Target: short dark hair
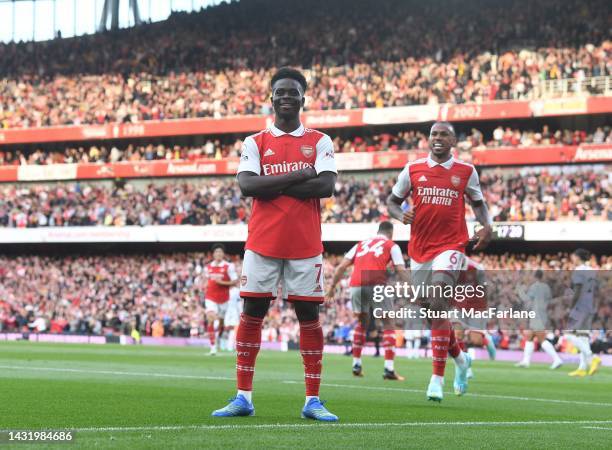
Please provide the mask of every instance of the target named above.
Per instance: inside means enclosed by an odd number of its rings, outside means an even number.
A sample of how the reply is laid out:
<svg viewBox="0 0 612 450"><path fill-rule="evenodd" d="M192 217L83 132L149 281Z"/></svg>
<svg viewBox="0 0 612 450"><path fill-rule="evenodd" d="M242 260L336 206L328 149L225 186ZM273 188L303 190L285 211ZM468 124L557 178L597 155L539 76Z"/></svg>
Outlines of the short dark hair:
<svg viewBox="0 0 612 450"><path fill-rule="evenodd" d="M277 81L281 79L292 79L298 82L302 86L304 93L307 88L307 83L306 79L302 73L298 70L290 67L280 67L277 71L273 76L270 83L271 89Z"/></svg>
<svg viewBox="0 0 612 450"><path fill-rule="evenodd" d="M579 248L574 251L574 254L583 261L585 261L589 260L591 255L589 251L583 248Z"/></svg>
<svg viewBox="0 0 612 450"><path fill-rule="evenodd" d="M540 280L542 279L543 275L543 271L541 269L537 269L535 273L535 277Z"/></svg>
<svg viewBox="0 0 612 450"><path fill-rule="evenodd" d="M225 254L225 246L221 243L216 243L212 245L212 250L210 251L214 252L217 249L221 249Z"/></svg>
<svg viewBox="0 0 612 450"><path fill-rule="evenodd" d="M388 221L384 221L379 224L378 232L389 233L393 233L394 226L392 222Z"/></svg>
<svg viewBox="0 0 612 450"><path fill-rule="evenodd" d="M435 125L443 125L449 128L454 136L456 133L454 127L450 122L446 121L436 121L438 122L434 122L434 123L430 129L430 134L431 132L431 128L432 130Z"/></svg>

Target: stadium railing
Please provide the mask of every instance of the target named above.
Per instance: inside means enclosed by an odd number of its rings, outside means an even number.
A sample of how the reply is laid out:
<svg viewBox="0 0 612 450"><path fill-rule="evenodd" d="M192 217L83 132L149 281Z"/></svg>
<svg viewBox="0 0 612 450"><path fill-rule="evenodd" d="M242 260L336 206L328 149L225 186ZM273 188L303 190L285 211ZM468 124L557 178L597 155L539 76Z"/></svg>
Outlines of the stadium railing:
<svg viewBox="0 0 612 450"><path fill-rule="evenodd" d="M247 235L247 224L231 224L229 225L207 225L201 226L179 225L106 227L96 226L21 228L3 228L0 234L0 244L55 244L64 243L69 244L92 243L176 243L245 242ZM528 242L574 242L578 241L607 242L612 234L612 221L549 221L547 222L495 222L493 228L493 239L497 241ZM322 241L331 243L359 241L375 234L379 223L322 223ZM410 226L395 227L394 240L405 242L409 240ZM468 232L472 237L478 224L474 222L468 222Z"/></svg>
<svg viewBox="0 0 612 450"><path fill-rule="evenodd" d="M534 86L534 98L547 98L588 95L603 95L607 96L612 95L612 77L606 76L601 76L597 77L588 77L580 79L573 78L567 79L542 80L538 85Z"/></svg>

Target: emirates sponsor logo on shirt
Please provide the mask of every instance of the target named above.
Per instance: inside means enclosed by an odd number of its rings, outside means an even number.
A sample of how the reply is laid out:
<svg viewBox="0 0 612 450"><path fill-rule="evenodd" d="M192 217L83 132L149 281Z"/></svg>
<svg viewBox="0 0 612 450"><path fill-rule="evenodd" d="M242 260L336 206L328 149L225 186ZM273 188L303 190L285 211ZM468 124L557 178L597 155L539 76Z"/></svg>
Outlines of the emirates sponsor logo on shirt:
<svg viewBox="0 0 612 450"><path fill-rule="evenodd" d="M314 153L314 149L312 146L306 145L302 145L300 148L301 151L304 156L308 158L312 156Z"/></svg>
<svg viewBox="0 0 612 450"><path fill-rule="evenodd" d="M454 175L452 176L451 177L451 183L456 187L458 187L459 186L461 181L460 177Z"/></svg>
<svg viewBox="0 0 612 450"><path fill-rule="evenodd" d="M449 188L429 187L417 186L417 194L421 199L421 204L428 204L446 206L451 206L454 199L459 199L459 191Z"/></svg>
<svg viewBox="0 0 612 450"><path fill-rule="evenodd" d="M303 169L310 167L313 167L313 165L309 163L301 161L296 162L283 162L275 164L262 164L264 175L275 175L287 173Z"/></svg>

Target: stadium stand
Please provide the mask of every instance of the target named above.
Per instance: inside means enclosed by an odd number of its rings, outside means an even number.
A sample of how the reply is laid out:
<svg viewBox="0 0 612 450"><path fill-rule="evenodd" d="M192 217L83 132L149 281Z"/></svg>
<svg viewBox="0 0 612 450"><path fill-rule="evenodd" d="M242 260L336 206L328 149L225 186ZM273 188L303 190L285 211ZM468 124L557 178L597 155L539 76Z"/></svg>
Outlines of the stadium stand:
<svg viewBox="0 0 612 450"><path fill-rule="evenodd" d="M456 0L445 0L445 6L434 6L415 1L389 1L373 15L368 1L326 3L319 0L307 0L299 5L299 35L308 41L285 39L282 28L288 13L278 2L250 2L214 8L198 14L177 14L167 21L118 32L50 42L0 45L0 59L8 62L0 68L0 128L23 128L55 125L135 122L147 120L271 113L268 97L269 78L275 67L297 62L307 70L311 85L306 110L323 110L439 103L461 103L500 99L522 99L540 96L541 81L567 79L583 80L611 76L609 63L611 47L607 32L604 0L594 0L588 9L578 0L567 1L550 16L551 0L534 3L516 0L499 5L481 0L466 5ZM591 82L586 90L591 94L602 93L603 86ZM434 19L438 7L446 10L443 22ZM518 19L510 22L505 19L510 13Z"/></svg>
<svg viewBox="0 0 612 450"><path fill-rule="evenodd" d="M504 2L445 0L435 5L415 0L390 0L373 10L368 0L304 0L287 11L282 0L260 0L220 5L195 14L176 13L167 21L124 30L48 42L0 44L0 144L0 169L22 170L38 166L208 160L229 161L238 158L247 129L234 133L212 130L183 139L173 134L124 136L122 126L147 121L195 118L228 118L270 114L269 79L275 68L287 64L303 67L309 81L306 111L370 108L383 112L390 106L437 105L435 118L446 118L443 104L479 104L499 100L530 101L517 124L496 109L494 116L465 117L457 146L461 157L484 149L515 148L531 154L561 146L604 145L598 161L610 162L608 143L612 143L611 123L588 116L582 121L562 120L555 115L598 114L607 111L587 108L589 97L612 93L611 45L604 0L554 2L517 0ZM0 330L84 334L121 334L135 326L145 335L188 336L204 332L202 267L209 253L177 253L77 256L80 247L73 242L69 256L0 256ZM242 198L234 179L219 175L233 173L230 169L213 177L160 179L148 174L143 180L87 182L61 172L21 172L0 186L0 226L7 228L245 224L249 219L250 201ZM612 221L610 165L529 166L518 160L512 168L485 167L481 171L482 186L494 219L499 222L534 221ZM349 169L340 174L333 198L322 200L322 222L340 224L376 222L387 218L385 202L398 171L359 174ZM410 149L409 158L427 149L427 137L421 125L435 119L369 122L330 133L339 154L390 154ZM3 141L10 132L59 125L99 125L115 123L119 132L90 137ZM524 269L538 264L553 268L570 268L566 254L482 254L486 267ZM272 340L297 340L297 323L287 309L279 305L267 320L263 335ZM345 286L335 305L323 314L327 341L333 342L334 330L352 323ZM580 107L536 104L539 98L578 95ZM324 265L327 278L342 256L328 254ZM601 268L612 269L611 256L601 255L592 261ZM285 32L287 20L300 19L292 39ZM543 115L552 118L548 124L532 119ZM115 179L112 171L98 178ZM446 11L444 21L437 19L440 10ZM581 162L568 159L554 164Z"/></svg>
<svg viewBox="0 0 612 450"><path fill-rule="evenodd" d="M199 146L152 144L135 145L130 143L107 146L105 143L87 146L80 145L70 146L61 151L57 151L41 147L31 151L19 149L13 150L4 150L0 147L0 165L42 165L72 163L107 163L162 160L171 161L189 161L203 159L239 158L242 143L242 139L226 142L227 138L206 138L206 142ZM599 127L591 133L581 130L558 129L553 131L546 125L540 130L523 129L499 126L487 135L474 127L469 133L459 133L457 147L461 151L477 149L504 147L514 147L529 148L548 145L571 145L612 143L612 130L609 126ZM412 130L390 133L363 134L357 131L352 136L345 138L337 136L333 139L337 153L381 152L419 149L423 150L427 149L427 137L423 132Z"/></svg>
<svg viewBox="0 0 612 450"><path fill-rule="evenodd" d="M19 228L53 226L191 225L247 223L250 213L250 199L242 198L234 178L214 178L201 181L184 180L150 183L122 183L118 185L77 183L49 185L29 184L0 186L0 226ZM604 169L586 166L573 170L565 168L523 169L519 171L495 169L482 171L481 183L495 221L603 220L612 220L610 165ZM373 177L343 176L338 180L333 197L322 200L322 219L324 223L347 223L374 222L386 219L386 199L396 179L397 172L382 172ZM473 218L468 210L468 220Z"/></svg>
<svg viewBox="0 0 612 450"><path fill-rule="evenodd" d="M155 322L163 326L163 336L205 335L203 307L206 283L202 268L210 259L210 253L175 253L170 254L60 257L34 256L0 257L0 274L5 281L0 289L0 332L29 331L81 334L99 334L128 333L134 325L143 335L152 336ZM524 255L507 253L495 255L480 255L483 264L492 270L528 270L538 268L567 271L574 268L568 254ZM266 321L264 334L270 340L289 341L297 338L299 326L288 304L278 301ZM325 333L332 340L334 326L353 323L348 284L341 283L335 305L326 307L321 317ZM343 256L328 254L325 259L325 277L329 280ZM591 262L593 267L608 270L612 269L612 256L594 257ZM508 295L507 302L518 305L520 301L509 279L506 285L497 288ZM602 310L598 317L612 321L611 310ZM557 317L563 317L563 302L555 307ZM235 254L231 258L240 272L241 259ZM45 288L35 291L27 287L37 282ZM612 296L612 286L601 287ZM598 327L606 327L605 323L597 323ZM563 292L555 292L555 296L561 296Z"/></svg>

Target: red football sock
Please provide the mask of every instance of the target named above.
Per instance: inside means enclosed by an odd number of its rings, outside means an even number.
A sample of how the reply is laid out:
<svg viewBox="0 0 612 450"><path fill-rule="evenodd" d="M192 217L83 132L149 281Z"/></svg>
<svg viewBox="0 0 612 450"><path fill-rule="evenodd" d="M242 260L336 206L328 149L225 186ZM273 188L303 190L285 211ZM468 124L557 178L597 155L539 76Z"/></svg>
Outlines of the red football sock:
<svg viewBox="0 0 612 450"><path fill-rule="evenodd" d="M353 340L352 353L354 358L360 358L362 353L362 349L365 341L365 334L361 323L358 323L354 330Z"/></svg>
<svg viewBox="0 0 612 450"><path fill-rule="evenodd" d="M256 358L261 344L261 339L263 319L250 316L243 313L240 318L240 322L236 334L236 341L237 361L236 365L237 373L237 389L251 392Z"/></svg>
<svg viewBox="0 0 612 450"><path fill-rule="evenodd" d="M208 325L207 330L211 347L215 345L216 339L216 335L214 327L214 321L211 321Z"/></svg>
<svg viewBox="0 0 612 450"><path fill-rule="evenodd" d="M450 335L451 334L450 323L446 320L434 320L432 324L431 337L432 335L432 358L433 374L444 377L446 362L448 355Z"/></svg>
<svg viewBox="0 0 612 450"><path fill-rule="evenodd" d="M451 357L456 358L461 353L462 349L461 345L462 341L457 338L454 331L451 326L449 337L449 342L448 353L449 353Z"/></svg>
<svg viewBox="0 0 612 450"><path fill-rule="evenodd" d="M317 320L300 322L300 350L303 360L306 392L306 396L318 396L321 380L322 361L324 341L322 329L321 325L318 319Z"/></svg>
<svg viewBox="0 0 612 450"><path fill-rule="evenodd" d="M386 360L394 360L395 354L395 334L394 330L384 330L383 335L383 346L385 351L384 358Z"/></svg>

